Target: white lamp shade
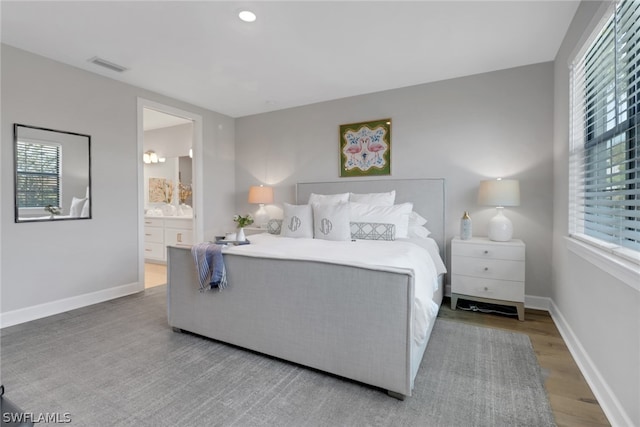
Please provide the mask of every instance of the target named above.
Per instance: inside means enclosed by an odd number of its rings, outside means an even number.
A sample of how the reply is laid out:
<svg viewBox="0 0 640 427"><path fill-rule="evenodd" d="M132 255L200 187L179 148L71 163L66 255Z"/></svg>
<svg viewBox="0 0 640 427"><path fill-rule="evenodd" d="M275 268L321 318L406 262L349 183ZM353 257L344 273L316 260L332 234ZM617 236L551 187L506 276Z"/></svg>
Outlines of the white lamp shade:
<svg viewBox="0 0 640 427"><path fill-rule="evenodd" d="M487 180L481 181L479 190L478 199L479 204L498 207L499 206L520 206L520 194L519 181L510 179L499 179L497 180Z"/></svg>
<svg viewBox="0 0 640 427"><path fill-rule="evenodd" d="M251 186L249 190L248 203L257 204L269 204L273 202L273 187L262 186Z"/></svg>

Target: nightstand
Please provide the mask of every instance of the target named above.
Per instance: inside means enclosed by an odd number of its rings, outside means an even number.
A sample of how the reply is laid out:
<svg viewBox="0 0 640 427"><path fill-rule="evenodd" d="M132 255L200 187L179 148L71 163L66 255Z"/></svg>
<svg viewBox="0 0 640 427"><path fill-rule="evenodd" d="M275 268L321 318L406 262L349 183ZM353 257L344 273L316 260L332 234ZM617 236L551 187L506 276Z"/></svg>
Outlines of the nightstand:
<svg viewBox="0 0 640 427"><path fill-rule="evenodd" d="M267 228L251 227L244 227L245 235L246 236L257 234L259 234L267 232Z"/></svg>
<svg viewBox="0 0 640 427"><path fill-rule="evenodd" d="M451 251L452 255L451 298L451 307L455 311L458 298L469 300L516 307L519 320L524 321L525 248L525 244L520 240L514 239L507 242L498 242L492 241L487 238L477 237L467 240L462 240L457 237L452 240Z"/></svg>

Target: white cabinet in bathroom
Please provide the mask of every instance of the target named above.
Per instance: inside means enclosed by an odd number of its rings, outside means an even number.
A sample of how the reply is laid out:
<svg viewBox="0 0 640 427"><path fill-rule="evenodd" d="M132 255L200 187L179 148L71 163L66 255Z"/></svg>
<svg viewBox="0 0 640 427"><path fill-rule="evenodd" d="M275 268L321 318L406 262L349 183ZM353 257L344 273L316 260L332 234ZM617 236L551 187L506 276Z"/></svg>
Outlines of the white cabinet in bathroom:
<svg viewBox="0 0 640 427"><path fill-rule="evenodd" d="M189 217L145 217L144 224L144 248L145 260L156 262L166 262L166 246L170 245L175 246L191 246L193 243L193 219Z"/></svg>

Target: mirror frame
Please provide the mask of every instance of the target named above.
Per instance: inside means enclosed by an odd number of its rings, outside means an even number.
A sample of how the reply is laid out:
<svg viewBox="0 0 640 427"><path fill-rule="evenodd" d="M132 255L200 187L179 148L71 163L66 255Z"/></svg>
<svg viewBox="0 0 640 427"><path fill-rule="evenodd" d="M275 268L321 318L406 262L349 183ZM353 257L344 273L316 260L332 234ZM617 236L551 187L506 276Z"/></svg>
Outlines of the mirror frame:
<svg viewBox="0 0 640 427"><path fill-rule="evenodd" d="M14 216L15 223L48 222L54 221L83 220L92 219L92 205L91 154L91 136L87 134L78 133L22 124L14 123L14 142L13 146L14 154ZM34 130L52 132L80 137L85 137L87 140L87 168L88 177L87 188L88 186L87 195L89 204L88 211L88 216L82 217L36 217L32 219L27 217L20 218L19 214L18 199L18 152L17 148L18 138L18 132L20 128L32 129Z"/></svg>

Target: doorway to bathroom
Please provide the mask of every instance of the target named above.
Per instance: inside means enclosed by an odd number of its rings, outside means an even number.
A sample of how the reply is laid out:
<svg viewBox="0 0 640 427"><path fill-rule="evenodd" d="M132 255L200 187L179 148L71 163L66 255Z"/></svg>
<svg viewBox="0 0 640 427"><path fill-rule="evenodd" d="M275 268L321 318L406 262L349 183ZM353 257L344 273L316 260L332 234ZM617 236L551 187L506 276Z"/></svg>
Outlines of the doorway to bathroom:
<svg viewBox="0 0 640 427"><path fill-rule="evenodd" d="M202 145L202 121L201 116L139 98L138 113L139 190L140 231L139 236L140 257L139 280L141 289L166 284L166 246L189 246L201 236L201 195L198 191L201 181L200 164Z"/></svg>

